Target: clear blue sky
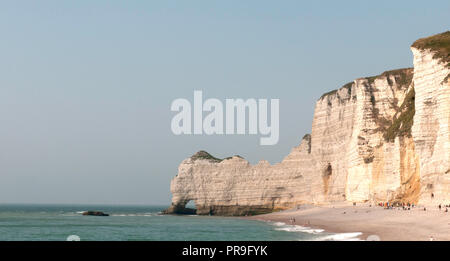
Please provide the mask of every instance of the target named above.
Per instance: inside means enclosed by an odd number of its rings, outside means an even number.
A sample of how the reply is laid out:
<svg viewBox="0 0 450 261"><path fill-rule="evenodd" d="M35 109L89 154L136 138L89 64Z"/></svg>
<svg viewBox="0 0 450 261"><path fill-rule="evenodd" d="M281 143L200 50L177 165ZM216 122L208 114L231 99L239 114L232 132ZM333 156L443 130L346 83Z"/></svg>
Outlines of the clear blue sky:
<svg viewBox="0 0 450 261"><path fill-rule="evenodd" d="M412 66L412 57L409 47L415 39L445 31L450 28L450 1L157 1L54 1L1 1L0 9L0 203L97 203L120 204L168 204L170 200L169 184L181 161L202 148L219 157L239 154L254 163L261 159L278 162L310 131L315 101L323 93L337 88L357 77L376 75L386 70ZM173 114L170 110L170 103L177 98L193 99L193 89L203 90L205 98L280 98L280 140L277 146L259 146L259 136L174 136L169 129Z"/></svg>

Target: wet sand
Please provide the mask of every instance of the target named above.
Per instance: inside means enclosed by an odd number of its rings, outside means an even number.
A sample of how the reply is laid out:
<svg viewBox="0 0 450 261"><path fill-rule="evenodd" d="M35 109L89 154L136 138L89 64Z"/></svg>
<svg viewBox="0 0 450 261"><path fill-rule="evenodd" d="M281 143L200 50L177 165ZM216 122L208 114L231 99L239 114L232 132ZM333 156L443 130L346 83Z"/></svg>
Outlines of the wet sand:
<svg viewBox="0 0 450 261"><path fill-rule="evenodd" d="M445 212L445 207L440 211L437 206L427 206L425 212L422 205L409 210L387 209L377 206L371 206L367 204L354 206L351 204L334 204L336 205L318 206L301 206L296 209L289 210L250 217L248 219L267 221L282 222L289 224L321 229L333 233L347 233L360 232L363 234L358 238L365 240L372 235L376 235L383 241L430 241L431 237L434 240L450 240L450 212ZM291 220L295 218L295 223Z"/></svg>

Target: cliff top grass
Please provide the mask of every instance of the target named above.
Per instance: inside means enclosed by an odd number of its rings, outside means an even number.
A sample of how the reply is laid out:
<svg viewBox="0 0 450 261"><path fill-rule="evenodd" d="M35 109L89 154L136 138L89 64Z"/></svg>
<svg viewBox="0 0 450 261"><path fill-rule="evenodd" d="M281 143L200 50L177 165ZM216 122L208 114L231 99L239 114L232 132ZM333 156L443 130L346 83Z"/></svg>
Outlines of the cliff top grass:
<svg viewBox="0 0 450 261"><path fill-rule="evenodd" d="M218 158L217 158L208 153L208 152L202 150L200 151L199 151L192 156L191 155L191 159L195 161L195 160L202 159L218 162L220 162L223 160Z"/></svg>
<svg viewBox="0 0 450 261"><path fill-rule="evenodd" d="M367 79L370 84L374 83L375 79L383 77L385 77L390 81L390 78L394 77L396 79L396 83L400 85L400 86L404 86L408 87L411 83L413 78L413 68L400 68L402 69L398 69L386 71L381 74L376 76L366 77L364 78ZM388 82L390 83L388 84L392 86L392 82Z"/></svg>
<svg viewBox="0 0 450 261"><path fill-rule="evenodd" d="M302 140L307 139L307 140L311 140L311 134L305 134L302 139Z"/></svg>
<svg viewBox="0 0 450 261"><path fill-rule="evenodd" d="M338 90L342 89L346 89L350 92L353 82L354 81L347 83L340 88L341 89L336 89L329 92L323 94L319 99L320 100L327 96L335 94L339 91Z"/></svg>
<svg viewBox="0 0 450 261"><path fill-rule="evenodd" d="M447 63L447 66L450 67L450 31L446 31L446 32L438 34L428 37L419 39L412 44L412 47L419 49L425 50L427 49L435 53L434 54L433 58L442 60L442 62Z"/></svg>
<svg viewBox="0 0 450 261"><path fill-rule="evenodd" d="M390 85L392 86L393 84L390 80L393 76L396 80L396 83L400 85L400 86L407 87L411 84L413 77L413 68L403 68L399 69L391 70L383 72L379 75L367 77L364 77L364 79L367 79L370 84L374 83L375 79L385 77L388 79ZM329 92L323 94L319 99L320 100L330 95L331 95L337 94L338 90L345 89L350 93L353 82L349 82L341 87L340 89L333 90Z"/></svg>
<svg viewBox="0 0 450 261"><path fill-rule="evenodd" d="M202 159L212 161L217 163L222 161L225 160L231 159L232 157L229 157L222 159L217 158L208 153L208 152L202 150L200 151L199 151L192 156L191 155L191 159L195 161L195 160ZM237 155L233 156L233 157L237 157L242 158L241 156Z"/></svg>

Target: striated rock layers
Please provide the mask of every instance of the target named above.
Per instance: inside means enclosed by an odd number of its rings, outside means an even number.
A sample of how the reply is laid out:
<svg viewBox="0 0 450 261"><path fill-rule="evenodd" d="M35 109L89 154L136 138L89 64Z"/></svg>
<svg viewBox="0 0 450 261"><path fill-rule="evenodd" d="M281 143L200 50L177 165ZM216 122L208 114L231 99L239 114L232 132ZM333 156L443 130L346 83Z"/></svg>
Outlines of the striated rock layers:
<svg viewBox="0 0 450 261"><path fill-rule="evenodd" d="M180 164L178 174L171 182L172 204L166 213L193 213L184 207L191 199L195 202L197 214L226 215L251 215L291 208L301 204L324 204L341 201L360 202L376 202L383 201L413 203L450 203L450 51L450 31L442 34L418 40L411 47L414 57L414 68L387 71L378 76L357 79L339 89L323 95L316 103L311 135L305 135L299 146L293 148L290 154L277 164L271 166L266 160L254 165L238 156L218 160L202 150Z"/></svg>

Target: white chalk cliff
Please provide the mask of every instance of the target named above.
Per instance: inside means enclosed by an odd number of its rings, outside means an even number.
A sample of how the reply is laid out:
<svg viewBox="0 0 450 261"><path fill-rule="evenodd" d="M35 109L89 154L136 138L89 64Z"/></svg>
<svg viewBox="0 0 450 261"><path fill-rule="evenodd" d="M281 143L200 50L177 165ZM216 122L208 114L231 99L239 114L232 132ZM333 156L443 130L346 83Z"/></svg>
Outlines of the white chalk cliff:
<svg viewBox="0 0 450 261"><path fill-rule="evenodd" d="M203 151L197 153L180 164L178 174L171 182L172 204L167 213L187 213L186 204L193 199L198 214L227 215L250 215L291 208L304 203L319 204L342 201L359 202L377 202L381 201L419 203L450 203L450 31L416 41L411 48L414 56L414 68L387 71L378 76L357 79L339 89L323 95L316 103L311 135L305 135L300 144L280 163L271 165L264 160L253 166L243 158L236 156L220 160Z"/></svg>

